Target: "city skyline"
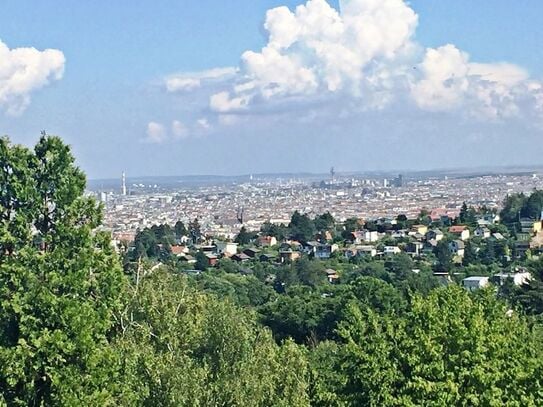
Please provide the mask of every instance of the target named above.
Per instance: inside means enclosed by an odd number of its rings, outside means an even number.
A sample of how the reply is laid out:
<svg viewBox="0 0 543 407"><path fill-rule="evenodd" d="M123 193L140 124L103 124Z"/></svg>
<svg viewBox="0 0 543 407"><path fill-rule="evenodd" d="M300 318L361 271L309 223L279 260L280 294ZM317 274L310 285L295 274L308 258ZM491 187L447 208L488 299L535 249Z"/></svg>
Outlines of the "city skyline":
<svg viewBox="0 0 543 407"><path fill-rule="evenodd" d="M539 140L543 129L542 50L543 31L536 22L543 6L533 1L513 8L505 1L460 2L431 4L398 0L298 1L236 2L228 4L207 0L196 5L170 1L155 5L96 2L74 8L60 0L55 8L31 1L7 2L0 20L0 131L16 142L31 145L42 130L62 136L73 148L79 163L91 179L117 178L121 172L142 176L197 174L225 175L294 172L321 173L333 164L341 172L387 171L490 167L540 164Z"/></svg>

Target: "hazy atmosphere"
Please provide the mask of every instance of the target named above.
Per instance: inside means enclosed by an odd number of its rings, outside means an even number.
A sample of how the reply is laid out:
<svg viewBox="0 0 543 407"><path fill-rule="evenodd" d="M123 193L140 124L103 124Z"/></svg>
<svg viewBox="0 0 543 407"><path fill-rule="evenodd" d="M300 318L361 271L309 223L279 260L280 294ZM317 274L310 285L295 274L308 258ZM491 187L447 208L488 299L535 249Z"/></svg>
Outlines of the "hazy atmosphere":
<svg viewBox="0 0 543 407"><path fill-rule="evenodd" d="M358 1L217 0L145 2L141 1L85 2L74 9L69 1L40 2L10 0L3 2L0 17L0 133L9 135L13 141L30 145L36 141L41 130L62 136L72 147L79 162L90 178L118 177L123 170L129 175L240 174L272 172L326 172L333 164L338 171L445 168L537 164L541 154L540 139L543 129L543 29L540 22L543 6L538 0L515 3L513 10L509 1Z"/></svg>

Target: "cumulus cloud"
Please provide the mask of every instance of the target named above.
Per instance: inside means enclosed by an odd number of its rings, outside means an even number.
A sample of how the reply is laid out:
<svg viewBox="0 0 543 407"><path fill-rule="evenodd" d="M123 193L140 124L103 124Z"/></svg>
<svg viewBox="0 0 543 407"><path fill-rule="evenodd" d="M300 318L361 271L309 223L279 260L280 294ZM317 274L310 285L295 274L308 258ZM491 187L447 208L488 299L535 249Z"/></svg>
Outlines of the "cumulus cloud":
<svg viewBox="0 0 543 407"><path fill-rule="evenodd" d="M171 128L172 134L174 139L183 139L188 137L189 133L188 128L181 122L175 119L172 123Z"/></svg>
<svg viewBox="0 0 543 407"><path fill-rule="evenodd" d="M152 121L147 124L146 132L146 136L142 141L146 143L155 144L167 144L187 139L191 137L197 137L205 135L212 127L212 125L207 118L203 117L186 124L178 120L173 120L170 125Z"/></svg>
<svg viewBox="0 0 543 407"><path fill-rule="evenodd" d="M197 120L197 125L203 130L207 130L211 129L211 125L208 120L209 119L203 118L201 118Z"/></svg>
<svg viewBox="0 0 543 407"><path fill-rule="evenodd" d="M165 78L164 83L167 91L172 93L190 91L201 87L203 83L210 82L215 82L231 78L236 74L237 69L232 67L226 67L222 68L218 68L192 73L180 73L169 76Z"/></svg>
<svg viewBox="0 0 543 407"><path fill-rule="evenodd" d="M310 0L304 5L300 5L293 12L284 6L267 11L264 27L268 33L268 43L260 52L248 51L243 54L241 67L242 79L232 94L223 92L213 96L210 105L211 109L223 113L229 110L240 110L256 100L266 101L283 97L320 95L324 92L334 93L344 91L354 97L361 96L363 88L377 88L387 84L381 80L386 77L390 80L391 72L384 72L384 62L391 64L407 55L414 47L411 38L417 25L418 16L403 0L344 0L340 2L340 13L323 0Z"/></svg>
<svg viewBox="0 0 543 407"><path fill-rule="evenodd" d="M159 123L153 121L148 123L146 132L147 138L144 140L150 143L157 144L163 143L167 138L167 134L165 126Z"/></svg>
<svg viewBox="0 0 543 407"><path fill-rule="evenodd" d="M230 92L221 92L211 96L210 101L210 106L213 111L228 113L226 112L240 111L245 110L248 106L248 104L251 96L245 95L238 97L231 97Z"/></svg>
<svg viewBox="0 0 543 407"><path fill-rule="evenodd" d="M487 64L470 62L468 55L458 49L453 45L449 44L435 49L428 49L422 62L419 66L422 76L418 81L412 84L411 95L418 106L426 110L443 111L458 109L467 109L471 115L489 119L504 118L515 116L519 113L519 96L526 91L528 76L526 71L515 65L504 63Z"/></svg>
<svg viewBox="0 0 543 407"><path fill-rule="evenodd" d="M419 17L405 0L340 0L339 10L334 9L326 0L310 0L292 10L286 7L273 8L267 12L264 24L268 39L266 45L259 51L247 51L242 54L240 69L231 80L231 85L210 96L208 107L220 117L230 114L260 112L264 109L274 112L279 104L290 110L293 102L299 105L328 101L335 104L339 99L347 108L359 111L384 109L396 102L409 105L424 111L450 111L481 119L500 119L535 113L541 115L543 100L541 83L529 79L527 72L516 65L505 63L478 63L471 60L469 55L452 44L427 49L413 40ZM185 87L196 86L191 82L186 82Z"/></svg>
<svg viewBox="0 0 543 407"><path fill-rule="evenodd" d="M34 91L62 78L64 72L65 60L64 54L60 50L50 49L40 51L34 48L17 48L11 49L0 40L0 109L5 110L7 114L14 115L19 115L27 108L31 101L31 93Z"/></svg>

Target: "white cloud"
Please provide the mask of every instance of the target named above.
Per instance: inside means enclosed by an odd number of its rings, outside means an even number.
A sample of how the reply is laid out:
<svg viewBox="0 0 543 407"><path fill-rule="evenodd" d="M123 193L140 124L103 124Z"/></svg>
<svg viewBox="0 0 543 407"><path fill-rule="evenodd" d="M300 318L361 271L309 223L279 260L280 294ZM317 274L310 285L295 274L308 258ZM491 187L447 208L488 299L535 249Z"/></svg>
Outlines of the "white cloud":
<svg viewBox="0 0 543 407"><path fill-rule="evenodd" d="M172 133L174 139L183 139L188 137L189 136L189 132L186 126L181 122L175 119L172 123L171 127Z"/></svg>
<svg viewBox="0 0 543 407"><path fill-rule="evenodd" d="M205 116L187 124L184 123L179 120L173 120L170 125L165 125L162 123L152 121L147 124L146 133L146 137L142 140L144 143L159 144L169 144L188 139L192 137L198 137L207 134L213 127L209 120Z"/></svg>
<svg viewBox="0 0 543 407"><path fill-rule="evenodd" d="M210 101L210 107L213 111L227 113L227 112L244 110L246 109L250 99L250 96L244 95L246 96L236 97L232 98L229 92L221 92L211 96Z"/></svg>
<svg viewBox="0 0 543 407"><path fill-rule="evenodd" d="M437 49L428 49L423 61L419 66L423 79L413 84L412 91L412 96L420 108L431 110L447 110L458 106L462 103L463 98L469 87L469 83L467 77L469 71L468 62L468 55L462 52L452 45L449 44Z"/></svg>
<svg viewBox="0 0 543 407"><path fill-rule="evenodd" d="M472 116L485 119L497 119L518 116L520 113L519 109L520 95L528 91L527 86L528 75L526 71L516 65L505 63L484 64L470 62L468 54L457 49L454 45L449 44L435 49L428 49L422 62L419 67L423 77L412 84L411 95L419 107L426 110L445 111L459 109Z"/></svg>
<svg viewBox="0 0 543 407"><path fill-rule="evenodd" d="M167 140L167 134L165 126L159 123L155 122L148 122L147 129L146 133L147 137L144 141L155 144L161 144Z"/></svg>
<svg viewBox="0 0 543 407"><path fill-rule="evenodd" d="M231 78L236 74L237 69L232 67L225 67L223 68L218 68L192 73L180 73L169 76L165 78L164 83L167 91L172 93L190 91L195 89L201 87L203 83L208 82L219 81Z"/></svg>
<svg viewBox="0 0 543 407"><path fill-rule="evenodd" d="M211 97L211 108L218 112L234 111L245 107L255 100L268 100L285 97L298 96L309 97L327 92L332 93L346 91L352 96L359 96L363 91L371 88L376 90L384 84L375 75L378 67L381 71L378 75L383 75L382 61L390 61L401 57L413 47L411 37L417 25L418 17L402 0L341 0L340 13L323 0L310 0L304 5L300 5L293 12L284 6L267 11L264 27L268 33L268 43L260 52L248 51L242 55L242 78L231 94L223 92Z"/></svg>
<svg viewBox="0 0 543 407"><path fill-rule="evenodd" d="M7 45L0 40L0 109L4 110L11 115L17 115L22 113L28 106L31 100L31 93L36 90L41 88L53 81L60 80L64 74L65 59L64 55L61 51L53 49L48 49L41 51L34 48L21 48L9 49Z"/></svg>
<svg viewBox="0 0 543 407"><path fill-rule="evenodd" d="M240 70L230 81L230 87L210 96L209 108L220 117L230 113L246 114L277 111L279 106L285 110L306 105L329 103L340 103L353 111L382 110L396 103L405 106L409 105L425 111L451 111L481 120L510 118L530 114L542 114L543 95L539 82L529 80L528 75L521 67L507 63L479 63L472 61L467 53L450 44L426 50L413 39L419 17L405 0L340 0L339 12L325 0L309 0L294 10L284 7L273 8L266 13L264 28L268 34L268 41L260 51L247 51L242 54Z"/></svg>
<svg viewBox="0 0 543 407"><path fill-rule="evenodd" d="M205 118L201 118L197 120L197 124L200 128L204 130L208 130L211 129L211 125L207 119Z"/></svg>

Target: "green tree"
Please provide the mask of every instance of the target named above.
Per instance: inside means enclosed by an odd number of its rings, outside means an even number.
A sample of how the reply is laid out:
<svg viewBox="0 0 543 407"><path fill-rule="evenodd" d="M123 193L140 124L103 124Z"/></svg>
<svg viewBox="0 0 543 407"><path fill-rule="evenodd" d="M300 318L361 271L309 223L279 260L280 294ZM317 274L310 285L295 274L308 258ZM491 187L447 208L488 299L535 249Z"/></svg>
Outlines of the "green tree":
<svg viewBox="0 0 543 407"><path fill-rule="evenodd" d="M201 226L199 222L198 218L194 218L189 224L188 229L189 235L192 240L195 244L199 241L202 236L201 230Z"/></svg>
<svg viewBox="0 0 543 407"><path fill-rule="evenodd" d="M360 221L358 218L352 217L354 218L350 218L346 219L343 225L342 237L345 239L350 239L351 234L356 231L360 228Z"/></svg>
<svg viewBox="0 0 543 407"><path fill-rule="evenodd" d="M124 324L126 328L117 343L125 356L124 375L128 387L138 396L132 403L136 405L184 406L308 406L308 367L303 349L288 341L279 346L274 341L269 331L256 324L254 313L245 312L228 301L224 301L191 289L184 277L164 272L159 272L143 279L140 285L134 288L133 298L127 310Z"/></svg>
<svg viewBox="0 0 543 407"><path fill-rule="evenodd" d="M430 213L425 209L422 209L419 214L417 218L417 223L425 225L430 225L431 221Z"/></svg>
<svg viewBox="0 0 543 407"><path fill-rule="evenodd" d="M205 271L209 266L209 261L205 253L201 251L196 252L195 261L196 259L195 268L198 270Z"/></svg>
<svg viewBox="0 0 543 407"><path fill-rule="evenodd" d="M538 336L524 318L514 313L510 315L505 304L498 301L492 291L483 291L474 297L461 288L452 286L433 291L428 297L416 296L412 298L409 311L405 316L399 317L378 314L370 309L362 309L352 304L345 320L341 325L339 332L345 342L339 362L336 366L346 381L338 383L335 391L346 405L388 406L413 405L439 406L452 405L538 405L543 390L539 381L532 379L541 373L542 363L539 354L541 347Z"/></svg>
<svg viewBox="0 0 543 407"><path fill-rule="evenodd" d="M462 260L462 264L465 266L476 263L478 259L476 248L472 241L468 240L465 244L464 256Z"/></svg>
<svg viewBox="0 0 543 407"><path fill-rule="evenodd" d="M487 265L489 265L495 262L496 260L496 240L494 239L487 239L486 243L481 256L482 258L482 262Z"/></svg>
<svg viewBox="0 0 543 407"><path fill-rule="evenodd" d="M178 240L185 236L186 236L189 234L185 224L181 221L180 220L176 222L174 226L175 235Z"/></svg>
<svg viewBox="0 0 543 407"><path fill-rule="evenodd" d="M505 198L502 211L500 213L500 217L503 223L508 226L511 230L515 231L518 230L518 224L521 212L522 211L527 199L525 195L522 193L520 194L515 194L509 195Z"/></svg>
<svg viewBox="0 0 543 407"><path fill-rule="evenodd" d="M241 245L246 245L256 238L256 234L254 233L248 232L244 225L242 227L239 232L235 239L235 242Z"/></svg>
<svg viewBox="0 0 543 407"><path fill-rule="evenodd" d="M446 240L439 241L434 250L435 255L437 260L437 266L440 270L449 271L452 266L452 255L449 249L448 244Z"/></svg>
<svg viewBox="0 0 543 407"><path fill-rule="evenodd" d="M473 207L468 207L465 201L463 204L460 211L458 220L460 224L463 224L472 226L476 226L477 223L476 212Z"/></svg>
<svg viewBox="0 0 543 407"><path fill-rule="evenodd" d="M338 322L342 319L344 310L349 300L353 297L348 287L340 286L312 289L305 286L298 286L288 289L286 295L279 295L277 299L258 308L263 323L271 329L278 343L289 338L301 344L315 344L322 340L337 338L335 332Z"/></svg>
<svg viewBox="0 0 543 407"><path fill-rule="evenodd" d="M135 237L133 255L133 260L137 260L141 257L157 258L159 254L159 248L158 246L159 242L156 235L152 230L146 228L143 230L138 232Z"/></svg>
<svg viewBox="0 0 543 407"><path fill-rule="evenodd" d="M397 222L395 226L394 225L394 229L398 230L405 229L408 227L408 219L406 215L405 214L401 214L397 216L396 220Z"/></svg>
<svg viewBox="0 0 543 407"><path fill-rule="evenodd" d="M314 220L314 225L317 232L321 232L332 231L335 229L335 220L333 216L328 212L316 217Z"/></svg>
<svg viewBox="0 0 543 407"><path fill-rule="evenodd" d="M322 263L315 261L310 260L306 258L301 258L292 265L297 275L299 282L306 285L312 286L316 286L326 281L326 276L324 272L324 267Z"/></svg>
<svg viewBox="0 0 543 407"><path fill-rule="evenodd" d="M405 306L404 299L402 298L401 293L397 290L392 285L374 277L370 277L362 276L350 283L351 289L359 304L381 313L399 313Z"/></svg>
<svg viewBox="0 0 543 407"><path fill-rule="evenodd" d="M289 225L290 234L293 239L300 241L305 242L309 241L314 238L316 233L314 225L312 220L305 214L301 214L296 210L291 217L291 221Z"/></svg>
<svg viewBox="0 0 543 407"><path fill-rule="evenodd" d="M20 146L12 146L6 138L0 141L1 214L0 235L0 311L0 391L8 405L95 405L111 404L120 382L110 381L116 374L117 359L109 341L114 329L114 315L120 312L123 289L125 281L118 259L106 235L95 231L100 224L102 215L101 207L92 199L84 197L85 177L75 165L69 148L57 137L42 136L33 152Z"/></svg>
<svg viewBox="0 0 543 407"><path fill-rule="evenodd" d="M281 224L282 225L273 224L269 222L265 222L262 226L261 228L261 232L263 236L270 236L274 237L278 240L281 241L281 240L285 239L288 233L288 229L285 225Z"/></svg>
<svg viewBox="0 0 543 407"><path fill-rule="evenodd" d="M412 274L412 270L414 269L414 263L411 257L406 253L400 253L390 257L385 263L385 266L389 272L393 274L396 279L405 279L408 275Z"/></svg>

